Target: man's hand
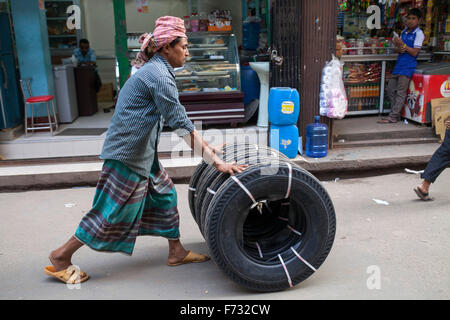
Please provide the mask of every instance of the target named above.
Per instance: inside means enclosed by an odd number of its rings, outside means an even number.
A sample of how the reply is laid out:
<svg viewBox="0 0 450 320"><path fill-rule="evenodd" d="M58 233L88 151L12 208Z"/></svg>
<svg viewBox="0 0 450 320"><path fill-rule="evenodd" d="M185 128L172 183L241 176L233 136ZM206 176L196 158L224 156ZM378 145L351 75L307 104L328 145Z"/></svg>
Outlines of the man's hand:
<svg viewBox="0 0 450 320"><path fill-rule="evenodd" d="M445 125L447 130L450 130L450 120L446 120L448 121L445 121Z"/></svg>
<svg viewBox="0 0 450 320"><path fill-rule="evenodd" d="M399 47L403 46L404 43L403 42L400 37L394 37L393 42L395 45Z"/></svg>
<svg viewBox="0 0 450 320"><path fill-rule="evenodd" d="M224 173L230 173L228 174L233 175L236 173L240 173L244 171L248 166L249 165L240 165L235 163L237 162L232 162L234 163L227 163L217 164L215 163L214 165L217 170Z"/></svg>

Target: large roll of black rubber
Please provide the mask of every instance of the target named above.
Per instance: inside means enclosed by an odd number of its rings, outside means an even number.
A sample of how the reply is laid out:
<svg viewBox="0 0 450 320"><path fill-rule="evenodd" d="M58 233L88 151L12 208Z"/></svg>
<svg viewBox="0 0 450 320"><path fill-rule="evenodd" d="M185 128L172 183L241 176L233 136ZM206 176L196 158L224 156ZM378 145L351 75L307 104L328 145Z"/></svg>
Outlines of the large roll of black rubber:
<svg viewBox="0 0 450 320"><path fill-rule="evenodd" d="M197 168L191 179L189 200L192 213L208 245L212 259L233 281L250 289L260 291L278 291L294 286L307 278L317 270L329 254L334 240L336 224L333 204L327 192L315 177L276 151L266 147L254 147L254 145L240 145L225 147L223 158L227 162L235 162L250 165L244 172L232 176L218 172L215 168L203 162Z"/></svg>

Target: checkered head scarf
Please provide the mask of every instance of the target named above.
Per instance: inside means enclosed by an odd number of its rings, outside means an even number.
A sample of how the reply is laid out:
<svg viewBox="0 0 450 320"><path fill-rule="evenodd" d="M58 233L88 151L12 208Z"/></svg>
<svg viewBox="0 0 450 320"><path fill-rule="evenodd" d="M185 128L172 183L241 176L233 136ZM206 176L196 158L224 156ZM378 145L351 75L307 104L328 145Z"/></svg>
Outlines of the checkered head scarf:
<svg viewBox="0 0 450 320"><path fill-rule="evenodd" d="M146 33L140 36L139 41L142 45L140 51L137 56L133 64L137 68L139 68L145 64L151 57L148 56L146 52L148 47L152 53L156 52L165 45L170 43L179 37L183 38L187 38L186 31L183 19L177 17L169 16L165 16L157 19L155 23L155 28L153 33Z"/></svg>

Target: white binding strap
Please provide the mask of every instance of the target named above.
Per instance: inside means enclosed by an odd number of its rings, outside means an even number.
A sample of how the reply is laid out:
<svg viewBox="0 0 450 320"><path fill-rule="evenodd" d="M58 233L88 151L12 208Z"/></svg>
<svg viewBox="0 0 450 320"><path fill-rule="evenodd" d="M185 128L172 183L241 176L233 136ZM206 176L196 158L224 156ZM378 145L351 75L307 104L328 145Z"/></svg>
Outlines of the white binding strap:
<svg viewBox="0 0 450 320"><path fill-rule="evenodd" d="M236 176L231 176L232 179L245 191L252 201L253 203L253 207L257 205L258 204L251 193L249 191L240 181Z"/></svg>
<svg viewBox="0 0 450 320"><path fill-rule="evenodd" d="M296 234L300 236L302 235L300 232L294 229L289 225L287 225L287 228Z"/></svg>
<svg viewBox="0 0 450 320"><path fill-rule="evenodd" d="M260 247L258 243L256 241L255 244L258 250L260 258L263 258L263 255Z"/></svg>
<svg viewBox="0 0 450 320"><path fill-rule="evenodd" d="M291 247L291 249L299 259L303 262L310 268L315 272L318 271L310 264L297 253L293 247Z"/></svg>
<svg viewBox="0 0 450 320"><path fill-rule="evenodd" d="M287 277L289 285L292 288L293 287L291 279L289 273L285 264L281 256L279 255L281 254L278 254L278 258L279 258L283 267Z"/></svg>
<svg viewBox="0 0 450 320"><path fill-rule="evenodd" d="M285 199L289 198L291 190L292 176L292 165L289 163L285 163L288 165L289 169L289 179L287 191L285 198Z"/></svg>
<svg viewBox="0 0 450 320"><path fill-rule="evenodd" d="M217 193L209 188L207 188L207 191L212 194L214 195Z"/></svg>
<svg viewBox="0 0 450 320"><path fill-rule="evenodd" d="M196 188L189 187L189 190L195 192L196 190Z"/></svg>

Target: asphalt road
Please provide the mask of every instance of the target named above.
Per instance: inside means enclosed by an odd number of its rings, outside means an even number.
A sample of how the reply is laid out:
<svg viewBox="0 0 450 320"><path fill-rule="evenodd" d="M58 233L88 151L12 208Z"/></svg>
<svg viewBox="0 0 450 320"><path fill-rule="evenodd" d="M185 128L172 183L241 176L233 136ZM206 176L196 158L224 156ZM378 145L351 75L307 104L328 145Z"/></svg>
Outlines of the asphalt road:
<svg viewBox="0 0 450 320"><path fill-rule="evenodd" d="M367 178L323 182L333 200L337 216L337 231L334 245L328 258L315 274L297 286L282 292L261 294L246 290L229 280L213 262L172 267L166 266L168 248L166 239L151 237L139 237L132 257L119 254L99 253L86 247L80 248L72 261L90 275L91 279L76 288L69 288L63 283L46 276L42 270L48 264L48 253L63 243L72 235L84 213L89 210L95 189L89 188L53 190L0 194L0 281L1 285L0 299L216 299L220 300L251 299L295 300L312 299L449 299L450 275L449 271L450 255L448 248L450 233L450 170L446 170L432 187L431 194L436 201L426 202L419 201L411 189L421 181L417 175L404 173ZM187 185L177 185L181 223L182 241L187 248L205 253L208 249L190 213L187 201ZM378 203L373 199L386 201L388 205Z"/></svg>

